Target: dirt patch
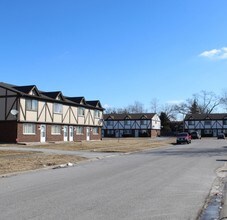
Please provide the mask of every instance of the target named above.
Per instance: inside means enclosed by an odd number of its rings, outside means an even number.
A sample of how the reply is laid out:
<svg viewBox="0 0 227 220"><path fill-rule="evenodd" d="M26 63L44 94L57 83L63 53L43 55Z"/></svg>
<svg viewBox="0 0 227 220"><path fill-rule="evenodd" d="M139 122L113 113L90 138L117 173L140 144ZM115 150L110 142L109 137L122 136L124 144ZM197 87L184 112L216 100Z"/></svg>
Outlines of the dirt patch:
<svg viewBox="0 0 227 220"><path fill-rule="evenodd" d="M45 154L41 152L32 152L10 151L0 151L0 175L17 172L32 170L43 168L45 167L58 165L70 162L75 163L87 159L82 157L71 155L59 155Z"/></svg>

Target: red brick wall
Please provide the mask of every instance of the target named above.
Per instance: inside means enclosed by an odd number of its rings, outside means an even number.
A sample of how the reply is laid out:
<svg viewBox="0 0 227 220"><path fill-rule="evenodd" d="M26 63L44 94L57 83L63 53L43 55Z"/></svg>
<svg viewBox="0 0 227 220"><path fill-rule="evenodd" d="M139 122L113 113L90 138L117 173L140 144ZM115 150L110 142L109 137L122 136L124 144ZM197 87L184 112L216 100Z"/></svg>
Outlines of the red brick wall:
<svg viewBox="0 0 227 220"><path fill-rule="evenodd" d="M63 132L61 129L61 134L57 135L52 135L51 132L51 125L46 125L46 142L63 141Z"/></svg>
<svg viewBox="0 0 227 220"><path fill-rule="evenodd" d="M160 130L151 130L151 137L155 137L160 136Z"/></svg>
<svg viewBox="0 0 227 220"><path fill-rule="evenodd" d="M0 122L0 142L2 142L15 143L17 138L17 122L15 121L3 121L5 122Z"/></svg>
<svg viewBox="0 0 227 220"><path fill-rule="evenodd" d="M17 142L40 142L40 133L39 126L40 125L36 124L36 134L32 135L28 134L30 135L23 134L23 123L18 123L18 129L17 136L18 134L17 138Z"/></svg>
<svg viewBox="0 0 227 220"><path fill-rule="evenodd" d="M93 140L101 140L101 128L99 128L98 134L93 134L93 131L91 131L90 135L90 139Z"/></svg>
<svg viewBox="0 0 227 220"><path fill-rule="evenodd" d="M40 142L40 124L36 124L36 134L34 135L27 135L23 134L23 123L19 123L17 127L18 127L18 133L17 142ZM51 132L51 124L47 124L46 127L46 142L53 142L64 141L63 132L61 129L61 134L59 135L52 135ZM84 127L83 130L83 134L76 134L76 132L74 129L74 141L85 141L87 136L87 127ZM90 140L101 140L101 128L99 128L99 133L97 134L93 134L93 130L91 126L90 136ZM75 129L75 126L74 127Z"/></svg>

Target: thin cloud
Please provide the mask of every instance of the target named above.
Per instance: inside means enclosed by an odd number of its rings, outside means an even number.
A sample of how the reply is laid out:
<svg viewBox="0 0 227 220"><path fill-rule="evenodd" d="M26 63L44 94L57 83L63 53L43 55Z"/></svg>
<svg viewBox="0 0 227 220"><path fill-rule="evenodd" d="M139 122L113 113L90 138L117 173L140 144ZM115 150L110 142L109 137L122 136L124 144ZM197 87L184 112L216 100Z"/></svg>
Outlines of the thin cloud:
<svg viewBox="0 0 227 220"><path fill-rule="evenodd" d="M186 100L170 100L165 103L172 105L177 105L182 103Z"/></svg>
<svg viewBox="0 0 227 220"><path fill-rule="evenodd" d="M220 49L214 49L202 52L199 56L211 59L220 60L227 59L227 47L223 47Z"/></svg>

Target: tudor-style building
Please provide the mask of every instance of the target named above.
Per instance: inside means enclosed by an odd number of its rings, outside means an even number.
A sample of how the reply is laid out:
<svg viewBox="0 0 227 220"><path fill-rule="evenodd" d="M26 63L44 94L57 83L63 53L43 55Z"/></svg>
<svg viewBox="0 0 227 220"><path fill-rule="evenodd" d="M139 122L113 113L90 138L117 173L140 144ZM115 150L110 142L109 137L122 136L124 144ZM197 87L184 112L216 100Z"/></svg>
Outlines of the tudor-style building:
<svg viewBox="0 0 227 220"><path fill-rule="evenodd" d="M100 102L98 100L92 101L86 101L84 97L68 97L63 95L61 91L53 92L48 92L40 91L35 85L27 86L17 86L4 83L0 83L0 142L40 142L63 141L99 140L101 139L101 133L103 113L103 109Z"/></svg>
<svg viewBox="0 0 227 220"><path fill-rule="evenodd" d="M154 113L142 113L140 114L104 114L103 136L106 137L118 137L116 138L123 137L156 137L160 135L161 123L160 119L158 115Z"/></svg>
<svg viewBox="0 0 227 220"><path fill-rule="evenodd" d="M185 117L184 122L185 130L189 132L196 131L197 131L202 135L200 136L209 137L217 136L217 134L221 133L225 133L227 136L227 113L214 113L212 114L187 114Z"/></svg>

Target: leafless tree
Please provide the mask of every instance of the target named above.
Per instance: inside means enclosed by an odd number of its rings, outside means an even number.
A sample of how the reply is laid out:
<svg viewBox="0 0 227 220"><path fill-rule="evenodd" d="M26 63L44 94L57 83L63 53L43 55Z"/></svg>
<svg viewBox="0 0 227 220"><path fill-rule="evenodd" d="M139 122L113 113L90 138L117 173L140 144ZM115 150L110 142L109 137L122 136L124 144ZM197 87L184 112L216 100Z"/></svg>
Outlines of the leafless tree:
<svg viewBox="0 0 227 220"><path fill-rule="evenodd" d="M151 112L156 113L159 111L159 107L158 100L157 98L153 98L150 103L151 105Z"/></svg>
<svg viewBox="0 0 227 220"><path fill-rule="evenodd" d="M127 109L129 113L142 113L147 111L145 110L143 104L141 102L137 101L135 101L134 104L130 105L125 109Z"/></svg>
<svg viewBox="0 0 227 220"><path fill-rule="evenodd" d="M175 106L170 104L166 104L161 107L161 112L164 113L165 113L169 120L173 121L176 120L177 116L176 115Z"/></svg>
<svg viewBox="0 0 227 220"><path fill-rule="evenodd" d="M221 104L224 108L226 112L227 110L227 91L226 89L223 93L222 97L221 98Z"/></svg>
<svg viewBox="0 0 227 220"><path fill-rule="evenodd" d="M189 113L195 113L205 114L209 114L215 111L215 110L221 103L221 98L214 93L215 92L210 92L202 90L200 93L193 94L193 97L186 100L186 101L174 106L175 111L178 113L185 115Z"/></svg>

